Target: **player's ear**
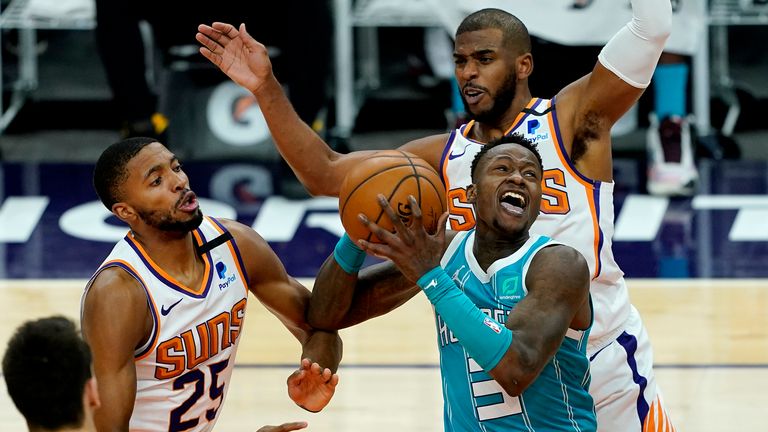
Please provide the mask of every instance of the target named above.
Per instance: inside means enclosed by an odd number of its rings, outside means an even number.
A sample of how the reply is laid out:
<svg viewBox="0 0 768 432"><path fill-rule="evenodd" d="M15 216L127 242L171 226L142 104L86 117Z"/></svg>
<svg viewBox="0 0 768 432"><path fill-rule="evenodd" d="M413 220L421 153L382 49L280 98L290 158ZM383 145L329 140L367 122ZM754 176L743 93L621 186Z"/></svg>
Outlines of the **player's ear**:
<svg viewBox="0 0 768 432"><path fill-rule="evenodd" d="M124 222L129 223L136 218L136 213L132 206L124 202L117 202L112 207L112 213Z"/></svg>
<svg viewBox="0 0 768 432"><path fill-rule="evenodd" d="M95 377L91 377L91 378L87 380L85 384L84 395L84 407L90 407L91 410L97 410L101 405L100 396L99 396L97 383Z"/></svg>
<svg viewBox="0 0 768 432"><path fill-rule="evenodd" d="M471 204L475 204L476 202L477 193L476 188L477 188L475 184L470 184L467 188L467 202Z"/></svg>
<svg viewBox="0 0 768 432"><path fill-rule="evenodd" d="M522 54L516 58L516 65L517 79L522 80L527 79L531 74L533 70L533 58L531 52Z"/></svg>

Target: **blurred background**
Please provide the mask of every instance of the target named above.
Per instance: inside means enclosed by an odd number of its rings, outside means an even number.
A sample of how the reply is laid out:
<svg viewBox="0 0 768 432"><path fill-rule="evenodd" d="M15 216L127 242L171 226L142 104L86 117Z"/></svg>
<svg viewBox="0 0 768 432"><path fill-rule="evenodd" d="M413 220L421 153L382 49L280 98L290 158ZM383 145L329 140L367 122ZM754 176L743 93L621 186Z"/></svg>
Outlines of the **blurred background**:
<svg viewBox="0 0 768 432"><path fill-rule="evenodd" d="M0 304L26 306L2 324L6 333L21 320L57 311L77 318L76 300L84 283L126 230L100 205L90 183L93 165L104 148L126 136L156 136L180 157L207 214L236 219L255 228L271 245L294 277L312 278L342 232L335 198L311 198L278 156L255 100L199 55L194 37L197 24L215 21L246 22L252 35L269 47L276 73L300 115L337 151L395 148L412 139L450 130L467 119L456 96L451 53L454 17L487 5L505 8L527 22L534 40L535 71L530 82L533 95L547 98L591 69L606 38L616 32L631 16L628 0L541 0L531 1L335 0L225 3L219 12L206 1L0 0L0 279ZM684 39L668 49L663 60L673 78L657 76L635 108L614 128L616 234L613 251L626 274L654 340L721 311L723 297L745 299L729 310L736 315L755 306L753 320L725 318L707 323L724 329L724 340L747 337L747 345L721 357L679 356L673 351L691 335L678 334L656 352L659 365L671 367L660 379L698 368L737 373L745 368L756 371L745 382L768 384L763 370L768 364L768 339L763 326L768 257L768 9L766 0L675 0L679 15L673 34ZM668 396L689 426L700 425L681 394L687 380ZM68 301L36 307L35 299L58 289L55 280L67 280ZM402 361L400 366L436 367L435 354ZM665 183L663 172L671 166L688 176ZM247 364L280 365L284 359L246 358ZM688 297L671 296L664 286L690 290ZM742 427L705 430L762 430L754 423ZM714 343L711 333L696 341ZM360 356L360 365L377 362ZM713 351L712 345L698 345L702 351ZM564 25L540 25L541 19ZM749 293L737 291L748 282Z"/></svg>

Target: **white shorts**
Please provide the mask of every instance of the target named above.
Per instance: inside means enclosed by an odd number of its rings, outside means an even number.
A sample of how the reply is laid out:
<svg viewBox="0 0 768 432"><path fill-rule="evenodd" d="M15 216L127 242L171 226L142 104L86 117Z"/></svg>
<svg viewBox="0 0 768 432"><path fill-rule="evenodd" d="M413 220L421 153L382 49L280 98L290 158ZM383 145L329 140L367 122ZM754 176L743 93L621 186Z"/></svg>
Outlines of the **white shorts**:
<svg viewBox="0 0 768 432"><path fill-rule="evenodd" d="M592 377L590 391L595 403L599 432L674 432L674 428L663 406L661 395L656 383L653 368L653 353L647 334L637 310L632 306L624 330L614 341L590 356Z"/></svg>

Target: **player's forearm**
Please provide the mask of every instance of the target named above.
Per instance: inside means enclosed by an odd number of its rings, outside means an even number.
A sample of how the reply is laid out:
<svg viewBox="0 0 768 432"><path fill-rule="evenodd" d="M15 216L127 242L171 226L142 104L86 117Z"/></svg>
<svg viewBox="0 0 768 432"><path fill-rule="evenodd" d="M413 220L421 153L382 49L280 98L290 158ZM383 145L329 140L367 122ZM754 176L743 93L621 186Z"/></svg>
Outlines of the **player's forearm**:
<svg viewBox="0 0 768 432"><path fill-rule="evenodd" d="M335 373L341 360L343 351L343 344L337 332L330 332L318 330L313 333L302 347L302 358L308 358L312 361L318 363L321 367L330 369Z"/></svg>
<svg viewBox="0 0 768 432"><path fill-rule="evenodd" d="M337 196L339 186L344 177L342 172L332 169L331 164L339 155L328 146L297 114L276 78L272 75L254 94L265 118L278 150L302 183L312 195L320 195Z"/></svg>
<svg viewBox="0 0 768 432"><path fill-rule="evenodd" d="M331 255L322 266L316 278L307 313L307 321L313 328L327 330L336 330L342 328L346 320L346 316L352 306L357 278L357 272L351 274L344 271Z"/></svg>
<svg viewBox="0 0 768 432"><path fill-rule="evenodd" d="M599 55L599 61L607 68L624 81L636 88L644 88L649 85L654 70L672 28L672 12L670 0L632 0L633 16L632 20L624 27L608 42Z"/></svg>

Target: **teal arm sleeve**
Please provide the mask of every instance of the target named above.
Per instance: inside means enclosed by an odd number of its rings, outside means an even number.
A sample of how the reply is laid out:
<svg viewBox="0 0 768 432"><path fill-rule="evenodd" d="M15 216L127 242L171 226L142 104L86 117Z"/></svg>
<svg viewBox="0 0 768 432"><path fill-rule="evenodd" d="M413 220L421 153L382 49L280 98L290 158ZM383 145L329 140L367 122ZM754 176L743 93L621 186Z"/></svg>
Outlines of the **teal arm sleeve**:
<svg viewBox="0 0 768 432"><path fill-rule="evenodd" d="M356 245L346 233L345 233L336 244L334 251L334 258L342 269L349 274L354 274L358 272L362 265L366 257L366 253Z"/></svg>
<svg viewBox="0 0 768 432"><path fill-rule="evenodd" d="M513 336L512 332L499 322L486 315L458 288L450 277L442 268L438 266L423 275L417 282L442 318L457 338L461 344L472 357L485 371L489 371L497 365L512 343Z"/></svg>

